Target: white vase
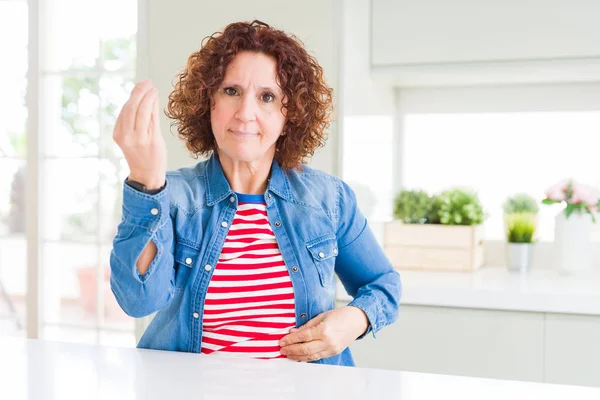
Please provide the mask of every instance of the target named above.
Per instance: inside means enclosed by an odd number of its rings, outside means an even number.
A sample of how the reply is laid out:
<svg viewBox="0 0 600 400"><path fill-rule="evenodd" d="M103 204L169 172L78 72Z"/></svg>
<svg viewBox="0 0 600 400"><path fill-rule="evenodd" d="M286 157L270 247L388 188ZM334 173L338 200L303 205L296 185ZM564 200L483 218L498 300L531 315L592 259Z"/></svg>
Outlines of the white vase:
<svg viewBox="0 0 600 400"><path fill-rule="evenodd" d="M591 241L592 217L587 213L574 212L566 219L564 210L555 216L555 231L556 267L561 273L572 274L587 272L592 269L592 253L593 249Z"/></svg>

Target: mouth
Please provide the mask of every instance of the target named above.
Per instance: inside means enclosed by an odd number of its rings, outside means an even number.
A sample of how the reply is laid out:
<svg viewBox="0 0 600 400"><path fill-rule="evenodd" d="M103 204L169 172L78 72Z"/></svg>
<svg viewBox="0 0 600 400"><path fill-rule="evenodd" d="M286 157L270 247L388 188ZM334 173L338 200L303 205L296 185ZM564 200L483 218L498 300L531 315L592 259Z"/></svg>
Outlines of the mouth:
<svg viewBox="0 0 600 400"><path fill-rule="evenodd" d="M258 133L242 131L238 130L230 130L228 131L236 136L243 137L249 137L258 136Z"/></svg>

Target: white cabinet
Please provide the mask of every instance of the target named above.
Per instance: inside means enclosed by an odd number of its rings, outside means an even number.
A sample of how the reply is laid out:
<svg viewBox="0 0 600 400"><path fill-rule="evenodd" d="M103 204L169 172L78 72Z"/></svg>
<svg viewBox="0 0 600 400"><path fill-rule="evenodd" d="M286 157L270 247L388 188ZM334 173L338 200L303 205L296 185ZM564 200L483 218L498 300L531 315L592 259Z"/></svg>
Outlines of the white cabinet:
<svg viewBox="0 0 600 400"><path fill-rule="evenodd" d="M490 0L438 1L434 0L353 0L351 4L368 1L370 6L370 16L364 15L370 26L370 51L363 56L370 58L373 77L379 81L402 87L415 87L461 85L480 85L575 82L594 82L600 80L600 2L584 0L561 1L557 0L504 1Z"/></svg>
<svg viewBox="0 0 600 400"><path fill-rule="evenodd" d="M600 56L600 27L598 20L600 13L600 2L585 0L562 1L558 0L501 1L493 0L468 0L444 2L436 0L371 0L372 44L372 61L374 65L448 64L471 62L492 62L575 59Z"/></svg>
<svg viewBox="0 0 600 400"><path fill-rule="evenodd" d="M362 367L469 376L574 385L600 386L600 316L573 315L549 313L484 310L459 308L403 305L398 322L381 330L375 339L371 336L354 343L351 347L357 366Z"/></svg>
<svg viewBox="0 0 600 400"><path fill-rule="evenodd" d="M546 314L545 344L545 359L546 381L556 383L581 385L600 386L600 317L594 316L555 314Z"/></svg>
<svg viewBox="0 0 600 400"><path fill-rule="evenodd" d="M357 366L364 367L393 369L422 372L518 380L543 381L543 315L512 312L417 306L403 306L398 322L381 330L375 339L371 336L357 342L351 347Z"/></svg>

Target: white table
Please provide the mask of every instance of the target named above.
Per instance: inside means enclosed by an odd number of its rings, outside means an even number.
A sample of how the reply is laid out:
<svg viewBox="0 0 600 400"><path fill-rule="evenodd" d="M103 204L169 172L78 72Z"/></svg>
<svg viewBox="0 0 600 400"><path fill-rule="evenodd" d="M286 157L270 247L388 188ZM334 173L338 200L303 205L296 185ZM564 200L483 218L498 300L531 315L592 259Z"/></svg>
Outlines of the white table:
<svg viewBox="0 0 600 400"><path fill-rule="evenodd" d="M220 356L156 351L31 340L4 337L0 339L0 398L9 400L134 399L140 400L163 399L203 399L210 400L233 399L299 399L356 400L383 399L421 400L456 399L464 400L525 399L563 400L600 399L600 389L449 376L296 363L285 360L265 361Z"/></svg>

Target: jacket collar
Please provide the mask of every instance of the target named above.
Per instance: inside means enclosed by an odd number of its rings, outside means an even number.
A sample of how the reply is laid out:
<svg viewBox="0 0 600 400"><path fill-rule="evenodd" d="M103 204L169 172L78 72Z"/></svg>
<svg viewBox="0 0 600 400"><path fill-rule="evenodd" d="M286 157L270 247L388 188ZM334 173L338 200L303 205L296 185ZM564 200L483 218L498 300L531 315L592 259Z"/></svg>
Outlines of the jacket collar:
<svg viewBox="0 0 600 400"><path fill-rule="evenodd" d="M208 206L212 206L217 203L224 200L234 193L225 176L217 155L213 153L208 160L205 171L206 202ZM276 160L273 160L266 194L272 192L282 198L289 201L294 201L294 199L286 172L281 168Z"/></svg>

